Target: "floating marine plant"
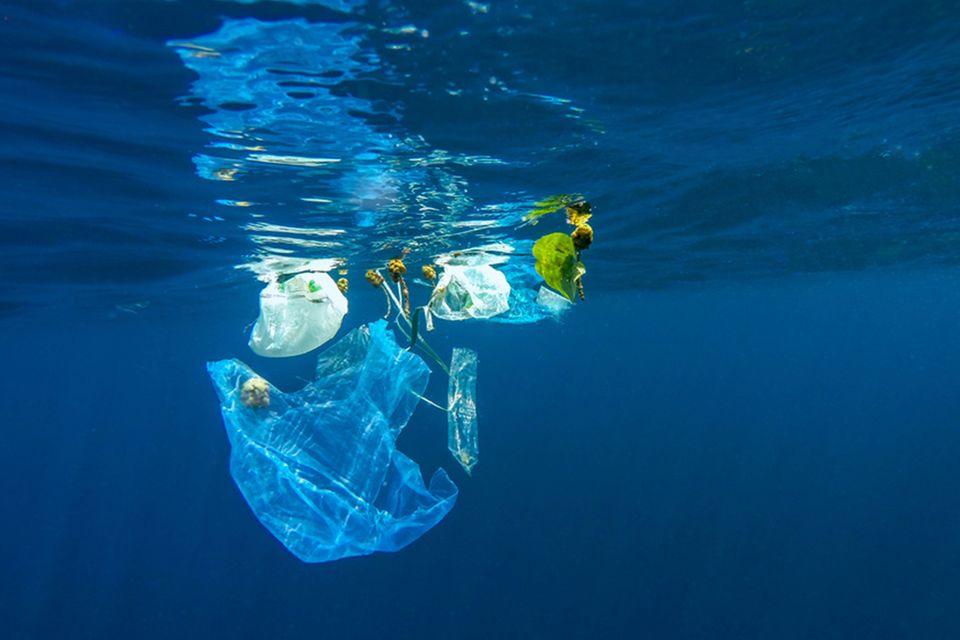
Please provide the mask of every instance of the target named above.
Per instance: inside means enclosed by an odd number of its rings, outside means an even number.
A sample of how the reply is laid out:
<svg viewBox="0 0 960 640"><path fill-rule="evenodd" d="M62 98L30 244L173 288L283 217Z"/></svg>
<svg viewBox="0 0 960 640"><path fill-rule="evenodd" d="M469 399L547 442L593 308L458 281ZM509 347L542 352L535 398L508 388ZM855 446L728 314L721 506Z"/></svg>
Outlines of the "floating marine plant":
<svg viewBox="0 0 960 640"><path fill-rule="evenodd" d="M422 274L425 279L432 284L436 281L437 277L436 268L432 265L422 265Z"/></svg>
<svg viewBox="0 0 960 640"><path fill-rule="evenodd" d="M578 258L578 253L570 236L561 232L555 232L541 238L534 244L533 254L536 259L536 270L549 286L560 293L569 300L572 300L577 290L577 282L585 272L585 268Z"/></svg>
<svg viewBox="0 0 960 640"><path fill-rule="evenodd" d="M270 403L269 388L269 383L264 379L260 377L251 377L244 382L241 388L241 403L248 408L264 408L268 407Z"/></svg>
<svg viewBox="0 0 960 640"><path fill-rule="evenodd" d="M586 201L580 194L561 194L548 197L541 201L535 203L535 209L529 213L524 217L524 221L532 225L537 224L542 216L547 215L568 207L573 204Z"/></svg>
<svg viewBox="0 0 960 640"><path fill-rule="evenodd" d="M388 261L387 266L387 270L393 282L400 285L402 305L404 315L409 321L411 317L409 295L409 291L406 282L403 277L406 272L406 267L401 256Z"/></svg>
<svg viewBox="0 0 960 640"><path fill-rule="evenodd" d="M549 286L572 301L575 293L583 300L585 296L581 277L586 273L586 269L580 257L581 251L589 248L593 240L593 229L587 222L592 216L591 204L578 196L558 195L537 203L537 208L524 218L532 223L545 215L565 208L567 223L574 226L574 230L568 235L560 232L552 233L542 237L534 243L533 254L536 260L535 270Z"/></svg>

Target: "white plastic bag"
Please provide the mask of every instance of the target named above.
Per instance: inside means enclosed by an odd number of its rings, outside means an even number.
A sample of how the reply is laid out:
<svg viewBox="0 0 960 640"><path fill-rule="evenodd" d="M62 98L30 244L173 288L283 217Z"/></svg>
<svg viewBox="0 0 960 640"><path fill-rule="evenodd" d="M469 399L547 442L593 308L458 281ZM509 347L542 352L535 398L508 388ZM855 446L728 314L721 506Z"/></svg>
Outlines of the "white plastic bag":
<svg viewBox="0 0 960 640"><path fill-rule="evenodd" d="M304 354L332 339L340 328L342 319L348 310L348 302L328 273L318 272L299 273L281 283L271 282L260 293L260 314L251 334L249 346L256 354L267 357L286 357Z"/></svg>
<svg viewBox="0 0 960 640"><path fill-rule="evenodd" d="M510 286L504 274L488 265L465 266L455 265L447 265L437 283L430 301L429 308L433 315L446 320L463 320L471 318L484 319L503 313L509 309Z"/></svg>

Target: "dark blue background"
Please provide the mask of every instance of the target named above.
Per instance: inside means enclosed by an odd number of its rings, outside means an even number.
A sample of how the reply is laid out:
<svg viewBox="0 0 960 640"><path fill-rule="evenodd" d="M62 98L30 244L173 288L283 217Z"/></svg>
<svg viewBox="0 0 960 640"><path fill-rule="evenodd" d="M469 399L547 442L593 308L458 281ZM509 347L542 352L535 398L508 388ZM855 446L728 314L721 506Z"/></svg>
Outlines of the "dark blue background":
<svg viewBox="0 0 960 640"><path fill-rule="evenodd" d="M428 472L443 463L463 489L455 510L438 527L405 551L313 566L297 562L258 525L228 478L226 442L203 360L244 352L243 335L228 321L255 313L248 301L221 298L182 314L150 313L107 320L48 318L6 321L1 356L5 365L5 443L0 460L5 508L2 616L8 637L507 637L808 638L812 637L949 638L959 633L960 518L956 506L960 433L957 428L958 281L955 273L876 273L648 294L598 294L560 326L449 328L450 340L479 349L482 458L473 478L462 476L446 455L440 414L421 406L400 443ZM310 371L310 355L292 362L254 364L289 385ZM350 320L371 313L376 299L359 296Z"/></svg>

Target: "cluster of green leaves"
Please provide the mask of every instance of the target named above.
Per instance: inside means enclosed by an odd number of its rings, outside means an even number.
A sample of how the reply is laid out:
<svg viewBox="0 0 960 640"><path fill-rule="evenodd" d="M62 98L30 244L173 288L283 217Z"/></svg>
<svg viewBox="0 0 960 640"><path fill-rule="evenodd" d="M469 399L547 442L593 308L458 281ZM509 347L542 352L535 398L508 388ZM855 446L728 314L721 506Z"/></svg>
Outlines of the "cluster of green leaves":
<svg viewBox="0 0 960 640"><path fill-rule="evenodd" d="M583 196L576 194L562 194L555 195L535 203L535 208L524 217L524 221L532 225L537 224L542 216L553 213L565 208L574 203L583 201Z"/></svg>

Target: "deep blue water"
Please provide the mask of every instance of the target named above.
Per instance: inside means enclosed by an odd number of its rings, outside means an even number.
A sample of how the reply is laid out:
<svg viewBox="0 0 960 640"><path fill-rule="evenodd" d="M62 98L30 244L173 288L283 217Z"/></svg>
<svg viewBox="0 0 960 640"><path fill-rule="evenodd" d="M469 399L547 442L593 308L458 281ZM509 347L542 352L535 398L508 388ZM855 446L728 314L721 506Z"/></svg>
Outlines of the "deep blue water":
<svg viewBox="0 0 960 640"><path fill-rule="evenodd" d="M0 449L0 638L898 638L960 638L960 394L960 129L960 4L953 2L401 2L57 1L0 3L0 278L5 446ZM229 449L206 361L239 357L284 389L296 389L311 374L315 355L269 361L246 346L263 278L301 260L337 258L352 278L346 329L380 317L384 298L361 282L363 271L408 248L411 265L439 253L493 242L513 244L524 257L533 238L564 228L561 219L521 226L535 200L575 191L592 201L596 242L584 255L586 296L558 324L441 323L430 339L441 352L463 345L479 351L480 463L469 478L447 454L444 416L421 405L398 442L428 475L442 465L461 489L449 517L405 550L315 565L300 563L257 522L228 474ZM442 398L447 380L436 370L427 395Z"/></svg>

